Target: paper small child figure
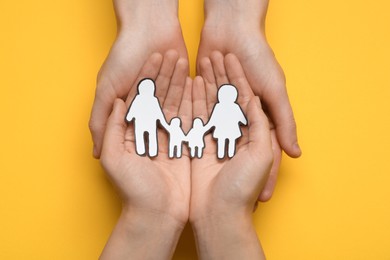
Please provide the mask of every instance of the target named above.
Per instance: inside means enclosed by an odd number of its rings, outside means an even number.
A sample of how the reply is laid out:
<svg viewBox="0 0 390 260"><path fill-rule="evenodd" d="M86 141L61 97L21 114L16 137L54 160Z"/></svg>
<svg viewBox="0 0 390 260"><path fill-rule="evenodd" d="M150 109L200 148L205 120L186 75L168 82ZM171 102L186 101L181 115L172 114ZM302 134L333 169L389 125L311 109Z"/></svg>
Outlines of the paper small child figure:
<svg viewBox="0 0 390 260"><path fill-rule="evenodd" d="M155 96L155 85L152 79L143 79L138 85L138 93L135 97L130 106L125 119L129 123L134 120L135 135L136 151L138 155L145 155L145 149L146 144L145 135L146 133L148 136L148 152L150 157L157 156L158 151L157 132L157 127L158 121L167 130L168 125L159 103L159 101Z"/></svg>
<svg viewBox="0 0 390 260"><path fill-rule="evenodd" d="M182 155L182 142L185 141L186 137L181 127L181 119L177 117L175 117L170 121L170 125L165 129L169 132L169 158L174 158L175 156L175 147L176 149L176 158L180 158Z"/></svg>
<svg viewBox="0 0 390 260"><path fill-rule="evenodd" d="M192 129L188 132L187 136L188 146L190 148L190 152L191 158L198 157L196 158L201 158L203 154L203 150L205 146L204 138L205 132L204 124L203 123L202 119L198 118L194 118L193 125Z"/></svg>
<svg viewBox="0 0 390 260"><path fill-rule="evenodd" d="M221 86L218 91L218 103L214 107L212 113L208 122L205 127L206 131L214 127L213 136L217 141L218 148L217 149L217 156L220 160L225 157L225 144L227 139L228 157L231 158L234 156L235 152L236 139L242 136L240 128L240 123L247 126L247 121L240 107L236 102L238 95L238 91L233 85L227 84Z"/></svg>

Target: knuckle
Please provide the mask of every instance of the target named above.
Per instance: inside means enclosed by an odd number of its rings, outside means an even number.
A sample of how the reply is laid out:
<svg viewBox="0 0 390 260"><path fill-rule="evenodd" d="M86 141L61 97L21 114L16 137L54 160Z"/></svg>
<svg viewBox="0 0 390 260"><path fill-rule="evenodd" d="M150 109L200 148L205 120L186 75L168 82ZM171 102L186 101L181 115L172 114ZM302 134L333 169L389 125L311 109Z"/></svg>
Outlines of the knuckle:
<svg viewBox="0 0 390 260"><path fill-rule="evenodd" d="M89 129L91 132L95 132L98 131L98 127L94 120L92 119L90 119L88 125Z"/></svg>

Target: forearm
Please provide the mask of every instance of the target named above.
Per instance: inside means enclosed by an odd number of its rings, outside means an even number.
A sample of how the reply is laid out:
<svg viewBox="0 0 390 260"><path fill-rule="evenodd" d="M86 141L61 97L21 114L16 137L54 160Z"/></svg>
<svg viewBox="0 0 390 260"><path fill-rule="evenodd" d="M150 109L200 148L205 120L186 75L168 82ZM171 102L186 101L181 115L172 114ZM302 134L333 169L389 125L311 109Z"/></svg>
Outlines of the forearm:
<svg viewBox="0 0 390 260"><path fill-rule="evenodd" d="M193 225L194 234L200 259L265 259L264 254L254 228L250 214L248 215L228 214L231 212L225 212L227 213L220 216L221 217L211 216L197 220Z"/></svg>
<svg viewBox="0 0 390 260"><path fill-rule="evenodd" d="M156 19L159 17L164 18L169 21L173 17L177 17L178 7L178 0L118 0L113 0L114 4L115 11L118 22L118 24L122 27L120 28L130 26L135 23L138 24L139 21L156 20L161 21L161 19Z"/></svg>
<svg viewBox="0 0 390 260"><path fill-rule="evenodd" d="M106 245L101 255L100 259L114 259L171 259L184 226L169 216L151 212L145 213L146 212L130 211L124 209Z"/></svg>
<svg viewBox="0 0 390 260"><path fill-rule="evenodd" d="M229 18L230 20L229 24L245 23L246 24L248 23L264 25L265 18L268 6L268 0L249 0L245 1L239 0L205 0L204 7L205 11L205 15L206 21L211 20L214 22L218 22L225 23L225 18Z"/></svg>

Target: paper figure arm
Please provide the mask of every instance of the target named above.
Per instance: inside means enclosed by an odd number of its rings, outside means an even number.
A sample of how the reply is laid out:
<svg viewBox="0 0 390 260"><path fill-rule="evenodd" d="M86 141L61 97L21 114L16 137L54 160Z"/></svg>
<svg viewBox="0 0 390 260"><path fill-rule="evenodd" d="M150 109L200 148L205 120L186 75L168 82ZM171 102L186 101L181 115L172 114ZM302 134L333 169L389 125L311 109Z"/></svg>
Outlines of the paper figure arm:
<svg viewBox="0 0 390 260"><path fill-rule="evenodd" d="M162 115L159 119L158 119L162 127L168 131L169 133L170 126L166 120L163 114Z"/></svg>
<svg viewBox="0 0 390 260"><path fill-rule="evenodd" d="M128 123L130 123L132 120L137 118L139 113L137 113L140 107L139 102L140 104L140 99L136 96L130 106L126 115L126 118L125 118Z"/></svg>
<svg viewBox="0 0 390 260"><path fill-rule="evenodd" d="M126 120L129 124L134 118L135 120L135 115L133 107L131 106L128 111L126 116Z"/></svg>
<svg viewBox="0 0 390 260"><path fill-rule="evenodd" d="M243 125L247 125L248 122L247 121L246 117L243 112L240 106L237 103L237 113L238 111L237 117L239 118L239 122L243 124Z"/></svg>
<svg viewBox="0 0 390 260"><path fill-rule="evenodd" d="M205 133L206 132L208 131L213 127L215 127L216 123L216 114L220 113L219 112L219 110L218 103L214 108L210 118L208 122L205 124L203 129Z"/></svg>
<svg viewBox="0 0 390 260"><path fill-rule="evenodd" d="M245 115L242 114L242 117L240 121L243 125L247 125L247 120L245 116Z"/></svg>
<svg viewBox="0 0 390 260"><path fill-rule="evenodd" d="M158 120L162 127L168 131L168 129L171 127L165 118L165 114L164 116L162 109L159 104L159 102L157 98L155 98L156 103L155 101L153 104L153 109L157 115L156 114L156 119Z"/></svg>

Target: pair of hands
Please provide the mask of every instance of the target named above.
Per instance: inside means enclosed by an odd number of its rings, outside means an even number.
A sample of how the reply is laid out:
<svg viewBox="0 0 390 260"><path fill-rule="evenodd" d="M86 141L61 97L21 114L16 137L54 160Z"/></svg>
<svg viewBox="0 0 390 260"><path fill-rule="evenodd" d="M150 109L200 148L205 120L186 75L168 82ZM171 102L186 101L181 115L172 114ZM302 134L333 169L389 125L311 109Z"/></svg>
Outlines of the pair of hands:
<svg viewBox="0 0 390 260"><path fill-rule="evenodd" d="M264 27L268 1L248 0L250 1L229 0L225 1L205 0L205 21L198 53L197 64L197 72L204 77L208 70L202 70L209 61L218 59L218 55L213 55L214 51L218 51L224 55L234 53L242 64L246 76L255 94L261 98L265 110L270 120L272 145L274 161L269 177L263 190L259 197L259 201L266 201L271 198L275 185L281 157L281 148L292 157L299 157L301 152L297 143L296 126L286 90L284 74L265 38ZM137 78L145 61L155 52L164 53L171 49L175 49L181 58L187 59L187 53L178 18L178 0L160 0L158 5L154 0L135 1L131 0L113 0L119 28L117 38L107 58L98 75L96 94L90 121L90 127L94 144L94 157L99 158L101 154L103 139L107 123L107 119L112 110L114 102L117 98L125 99L129 93L130 87L137 83Z"/></svg>
<svg viewBox="0 0 390 260"><path fill-rule="evenodd" d="M123 200L123 225L139 225L149 219L148 223L158 230L162 228L158 223L164 218L164 228L170 228L160 232L160 236L171 237L172 244L160 249L160 253L165 252L167 259L171 255L180 233L189 219L195 232L200 253L212 257L205 248L212 247L214 251L218 245L212 235L221 235L221 230L213 231L220 223L224 223L223 232L230 226L240 227L237 222L251 227L251 215L259 193L265 185L273 160L271 137L268 120L261 107L260 99L254 95L239 61L235 55L231 54L224 56L220 53L214 52L211 59L204 58L200 66L203 77L197 77L193 80L188 77L188 63L174 49L163 54L153 53L143 66L135 83L130 89L126 103L120 99L116 99L112 112L108 119L101 152L101 162L113 183L118 188ZM146 77L151 78L156 82L156 94L168 122L174 117L180 117L185 133L191 128L193 118L198 117L207 122L217 99L218 86L229 82L237 87L239 94L237 102L247 116L249 126L242 128L243 136L238 140L236 154L232 159L218 160L216 154L217 146L210 134L205 137L205 149L202 159L190 159L187 148L183 150L183 156L179 159L169 159L167 152L169 139L168 133L163 129L158 129L159 154L156 158L140 157L135 150L134 124L127 125L124 120L127 108L136 94L138 82ZM114 241L127 241L119 238L115 232L102 254L111 257L113 252L123 252L123 250L114 250L120 242ZM251 232L244 234L253 236L242 249L249 253L248 244L252 244L257 251L259 247L253 227ZM128 240L127 246L122 247L130 251L129 244L134 245L134 241ZM226 237L239 237L233 230ZM162 246L156 240L156 247Z"/></svg>
<svg viewBox="0 0 390 260"><path fill-rule="evenodd" d="M178 0L113 0L119 28L117 38L98 76L96 94L90 121L90 127L94 143L94 156L100 160L123 197L123 212L102 254L102 258L119 259L129 257L143 259L170 258L184 225L189 219L193 227L199 255L203 258L259 259L263 255L251 221L251 213L256 200L267 201L272 195L275 186L282 148L290 157L299 157L301 152L297 143L296 129L293 115L286 91L284 75L265 38L264 25L268 1L250 0L205 0L205 22L202 32L197 61L197 72L203 78L188 79L188 57L178 18ZM239 90L239 103L247 116L250 125L243 129L243 136L237 144L237 152L233 160L217 160L215 143L209 134L206 138L206 147L202 159L190 160L186 154L180 159L169 159L166 154L168 142L167 133L162 130L158 133L160 150L157 158L140 157L136 155L132 125L127 126L123 119L130 101L135 95L137 82L146 77L156 79L157 93L167 119L178 115L183 121L183 128L188 131L193 117L199 116L206 122L215 103L217 87L224 83L233 83ZM267 118L263 114L259 100L254 95L260 96Z"/></svg>

